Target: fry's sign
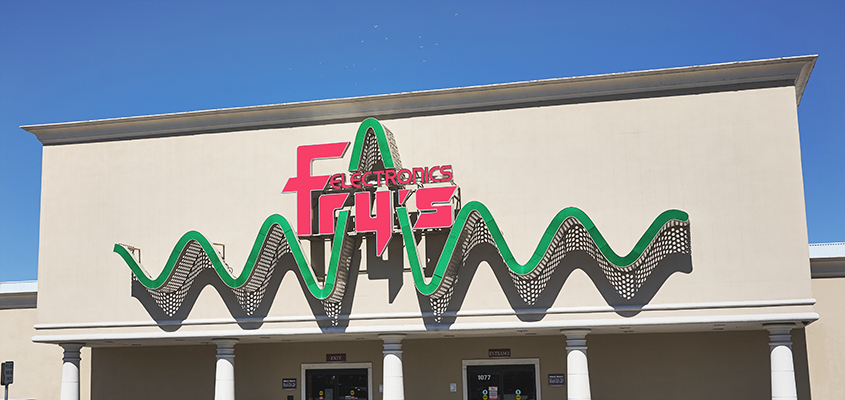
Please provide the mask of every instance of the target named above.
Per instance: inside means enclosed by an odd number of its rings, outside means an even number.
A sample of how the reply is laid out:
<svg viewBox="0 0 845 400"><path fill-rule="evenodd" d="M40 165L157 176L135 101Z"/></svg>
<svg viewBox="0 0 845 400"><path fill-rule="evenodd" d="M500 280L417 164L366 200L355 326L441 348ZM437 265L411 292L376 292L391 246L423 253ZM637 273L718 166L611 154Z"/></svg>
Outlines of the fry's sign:
<svg viewBox="0 0 845 400"><path fill-rule="evenodd" d="M296 193L297 207L297 236L331 235L335 233L335 218L339 210L350 209L354 215L354 230L363 233L375 233L376 251L380 257L389 244L394 231L396 207L406 207L418 210L413 228L419 230L428 229L451 228L460 201L458 188L453 182L454 175L451 164L426 167L402 168L398 156L389 150L392 134L377 121L371 118L362 123L357 136L348 173L328 175L312 175L311 165L313 161L321 159L343 158L351 142L342 142L300 146L297 150L296 165L297 175L288 179L282 193Z"/></svg>
<svg viewBox="0 0 845 400"><path fill-rule="evenodd" d="M377 255L383 255L394 233L400 232L417 292L433 299L443 299L454 286L465 254L481 242L494 245L511 274L523 281L538 282L571 251L583 251L595 259L609 284L614 287L620 299L630 302L642 286L654 265L670 254L690 254L689 215L681 210L666 210L658 216L627 255L621 256L614 252L588 216L578 208L568 207L559 211L549 224L529 260L524 265L517 261L491 213L483 203L474 201L461 205L459 188L454 184L454 173L451 164L403 169L392 133L371 117L360 124L354 143L342 142L300 146L296 154L296 175L288 180L282 192L296 194L297 222L296 228L283 216L273 213L263 223L244 268L238 276L233 276L223 257L201 233L191 230L180 238L158 277L150 277L133 254L134 247L118 243L113 247L163 310L171 316L176 313L194 281L195 271L210 264L224 283L232 289L243 309L250 315L257 309L256 296L262 296L277 261L285 254L292 254L304 283L315 298L338 305L343 299L355 241L349 234L352 230L374 236ZM417 248L417 236L437 229L449 229L448 236L429 280L424 272L425 267ZM332 239L331 255L323 282L311 270L297 236L315 240ZM341 157L352 147L348 172L314 176L311 166L314 161ZM528 306L534 306L534 288L543 286L521 286L514 280L514 286ZM478 242L475 229L485 229L486 235ZM570 231L580 236L574 241L564 240Z"/></svg>

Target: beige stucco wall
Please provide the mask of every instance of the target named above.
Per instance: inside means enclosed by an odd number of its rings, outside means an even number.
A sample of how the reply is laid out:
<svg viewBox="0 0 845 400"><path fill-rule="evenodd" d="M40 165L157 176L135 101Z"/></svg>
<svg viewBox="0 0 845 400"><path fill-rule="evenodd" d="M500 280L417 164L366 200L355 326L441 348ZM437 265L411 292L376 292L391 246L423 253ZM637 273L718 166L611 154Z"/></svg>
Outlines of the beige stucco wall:
<svg viewBox="0 0 845 400"><path fill-rule="evenodd" d="M25 308L21 309L0 309L0 361L14 361L14 381L9 387L9 399L28 399L45 400L58 398L61 381L62 367L62 350L58 345L32 343L31 338L37 333L33 327L36 323L37 313L36 308ZM81 387L81 396L82 400L90 398L90 349L84 348L81 352L82 363L80 371Z"/></svg>
<svg viewBox="0 0 845 400"><path fill-rule="evenodd" d="M112 399L210 399L214 397L215 357L215 346L201 346L132 347L116 348L93 348L91 399Z"/></svg>
<svg viewBox="0 0 845 400"><path fill-rule="evenodd" d="M765 331L670 334L588 335L588 357L593 400L611 399L766 399L771 397L768 364L768 337ZM510 348L512 359L539 359L540 391L544 400L566 398L566 387L548 387L547 374L566 373L565 337L561 336L524 336L520 337L449 338L402 341L406 399L463 399L462 360L488 360L487 349ZM119 398L127 400L153 398L193 399L210 398L213 391L214 346L208 345L129 348L95 348L93 399ZM382 383L381 354L382 344L377 341L341 341L341 342L246 344L236 345L236 396L242 400L293 397L301 400L301 364L306 363L323 363L327 353L347 353L347 363L372 363L374 400L379 400L378 385ZM298 378L298 390L282 391L281 378ZM799 377L799 399L808 399L809 389L804 378ZM796 370L807 369L797 350ZM793 338L798 348L804 345L800 335L793 332ZM457 383L457 392L449 392L449 383Z"/></svg>
<svg viewBox="0 0 845 400"><path fill-rule="evenodd" d="M819 320L806 328L809 363L813 399L821 400L845 398L845 382L841 379L845 374L845 325L845 284L845 278L818 278L812 280L813 292L817 301L816 309L820 316Z"/></svg>
<svg viewBox="0 0 845 400"><path fill-rule="evenodd" d="M208 399L214 396L215 345L195 346L185 346L102 348L93 349L95 358L92 394L92 399L109 399L118 397L125 400L157 398L166 399ZM371 341L349 342L250 344L236 346L236 399L268 399L283 398L287 395L294 395L296 400L301 398L301 363L325 363L325 354L346 353L348 363L372 362L374 392L378 393L378 386L381 382L381 343ZM282 390L282 378L296 378L298 383L297 391Z"/></svg>
<svg viewBox="0 0 845 400"><path fill-rule="evenodd" d="M671 275L650 303L665 304L798 299L811 298L797 119L794 87L774 88L382 120L394 132L404 166L452 164L464 201L479 200L491 210L519 261L527 260L552 217L565 206L578 206L588 214L617 253L626 254L660 212L674 207L690 213L693 273ZM242 268L258 229L266 217L277 212L295 221L295 195L279 193L289 177L295 175L295 148L300 145L353 140L357 123L327 125L44 147L38 318L39 324L132 321L150 321L150 316L130 293L130 270L111 249L115 242L141 247L143 264L153 276L159 273L180 235L196 229L213 241L225 243L227 259L236 273ZM412 279L406 271L403 285L391 303L387 280L359 275L352 314L419 312ZM462 310L510 309L495 277L483 262L472 282ZM575 270L564 285L553 307L603 306L607 304L584 272ZM268 316L305 316L312 315L293 273L285 276ZM204 288L188 319L231 317L213 287ZM669 312L644 312L633 318L758 314L761 308L681 310ZM346 171L349 154L342 160L318 160L313 165L315 175ZM564 313L547 317L546 321L582 319L626 319L612 313L571 315ZM766 314L812 312L812 306L767 308ZM514 317L463 319L468 322L515 322ZM419 317L401 321L405 327L423 329ZM42 334L86 333L88 329L42 332ZM349 326L371 326L384 321L360 321ZM236 324L216 326L214 330L239 329ZM132 332L158 331L153 328L130 328ZM317 327L312 322L284 326ZM117 327L101 332L121 332Z"/></svg>
<svg viewBox="0 0 845 400"><path fill-rule="evenodd" d="M707 332L680 334L620 335L595 335L590 338L588 354L591 377L592 398L597 400L606 399L656 400L663 399L771 399L768 336L767 331L747 331L743 332ZM792 334L794 358L798 393L798 398L809 400L809 385L807 377L805 342L801 330L794 330Z"/></svg>

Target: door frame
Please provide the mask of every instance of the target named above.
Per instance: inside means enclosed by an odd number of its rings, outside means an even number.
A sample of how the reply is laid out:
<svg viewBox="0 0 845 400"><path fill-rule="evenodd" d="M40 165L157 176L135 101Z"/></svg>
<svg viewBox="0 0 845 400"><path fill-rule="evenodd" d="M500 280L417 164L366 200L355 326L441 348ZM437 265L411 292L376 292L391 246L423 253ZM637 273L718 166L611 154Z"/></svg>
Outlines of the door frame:
<svg viewBox="0 0 845 400"><path fill-rule="evenodd" d="M360 362L358 363L315 363L301 364L301 399L306 399L306 370L313 369L331 370L332 369L367 369L368 381L368 400L373 400L373 386L372 381L373 377L372 372L372 362Z"/></svg>
<svg viewBox="0 0 845 400"><path fill-rule="evenodd" d="M462 372L463 394L463 400L468 400L468 391L467 366L490 365L518 365L533 364L535 369L535 384L537 400L541 400L541 383L540 362L539 358L519 358L515 359L509 358L505 358L488 359L462 360Z"/></svg>

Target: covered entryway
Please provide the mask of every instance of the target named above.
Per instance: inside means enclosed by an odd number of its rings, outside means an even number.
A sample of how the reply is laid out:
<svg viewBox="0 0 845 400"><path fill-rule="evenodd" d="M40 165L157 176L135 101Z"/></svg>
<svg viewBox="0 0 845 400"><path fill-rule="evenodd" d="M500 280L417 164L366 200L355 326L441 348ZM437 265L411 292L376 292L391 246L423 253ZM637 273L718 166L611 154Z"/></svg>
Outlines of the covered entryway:
<svg viewBox="0 0 845 400"><path fill-rule="evenodd" d="M464 360L465 399L470 400L538 400L538 391L539 381L538 377L539 359L515 359L513 360Z"/></svg>
<svg viewBox="0 0 845 400"><path fill-rule="evenodd" d="M370 400L372 391L371 366L364 364L340 364L336 365L318 364L304 364L303 369L303 398L307 400Z"/></svg>

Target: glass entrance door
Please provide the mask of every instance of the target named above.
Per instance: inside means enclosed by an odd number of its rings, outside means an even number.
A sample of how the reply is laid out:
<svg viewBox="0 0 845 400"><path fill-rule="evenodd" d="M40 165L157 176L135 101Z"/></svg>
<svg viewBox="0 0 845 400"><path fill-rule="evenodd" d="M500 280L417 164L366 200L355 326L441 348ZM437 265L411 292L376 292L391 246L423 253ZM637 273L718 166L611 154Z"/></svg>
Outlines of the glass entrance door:
<svg viewBox="0 0 845 400"><path fill-rule="evenodd" d="M306 400L364 400L368 399L368 370L364 368L362 369L312 369L306 370L305 382Z"/></svg>
<svg viewBox="0 0 845 400"><path fill-rule="evenodd" d="M521 365L467 365L468 400L536 400L536 377L535 365L531 364Z"/></svg>

